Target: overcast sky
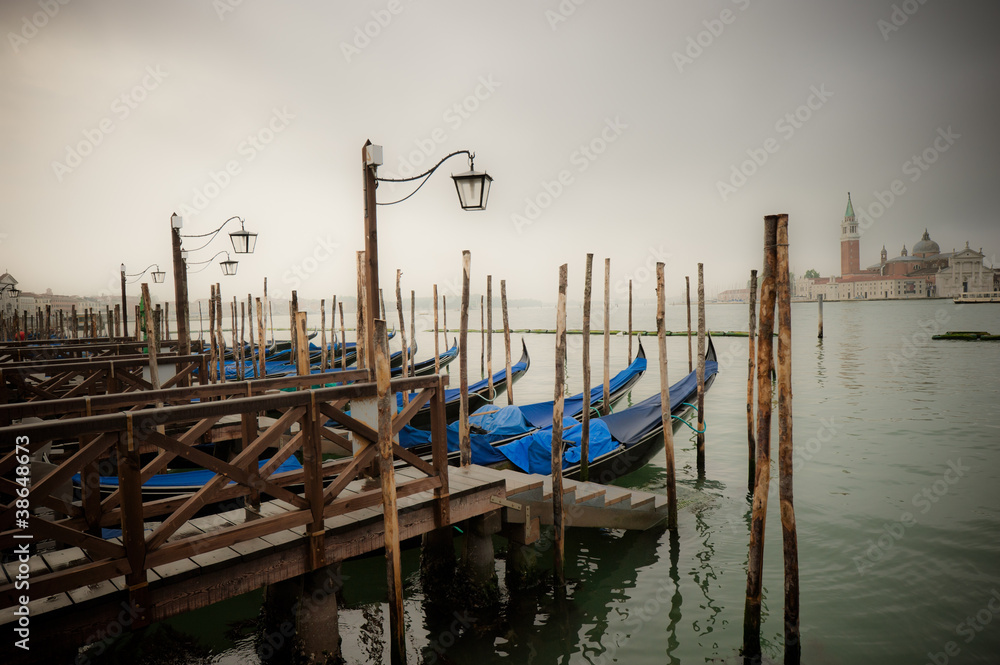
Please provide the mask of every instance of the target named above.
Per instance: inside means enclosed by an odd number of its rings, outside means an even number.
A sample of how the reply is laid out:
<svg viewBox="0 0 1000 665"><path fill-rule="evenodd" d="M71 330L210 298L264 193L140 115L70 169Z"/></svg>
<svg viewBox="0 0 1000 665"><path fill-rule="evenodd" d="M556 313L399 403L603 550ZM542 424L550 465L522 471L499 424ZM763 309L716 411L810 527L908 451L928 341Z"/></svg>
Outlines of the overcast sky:
<svg viewBox="0 0 1000 665"><path fill-rule="evenodd" d="M133 274L156 262L170 275L170 213L183 213L186 233L207 233L235 214L260 236L256 254L240 258L239 274L224 281L216 264L190 277L191 297L206 297L211 282L222 281L224 294L260 294L265 275L272 293L312 298L356 293L354 252L364 246L360 152L366 138L385 147L381 177L421 172L455 149L471 149L495 180L486 212L462 212L449 175L468 169L464 157L453 157L405 204L379 207L381 282L391 293L397 267L404 271L403 288L429 297L432 282L454 294L461 275L461 249L472 250L473 292L484 292L486 273L508 280L508 298L555 299L558 264L569 262L572 295L580 297L585 252L594 252L598 276L610 256L613 292L622 293L631 276L639 298L654 295L648 267L665 260L669 295L679 294L701 260L710 292L742 284L760 262L763 214L789 212L793 272L839 273L839 225L850 190L857 213L871 213L861 242L863 266L875 263L883 243L892 257L918 240L926 226L945 252L968 242L992 259L1000 249L996 193L1000 106L1000 2L753 0L698 2L505 1L501 2L379 0L363 2L5 0L0 6L4 40L0 60L2 221L0 225L0 269L10 270L24 290L76 294L117 293L120 262ZM403 198L413 187L381 185L379 201ZM230 245L222 235L190 260L204 260ZM172 276L153 295L172 300Z"/></svg>

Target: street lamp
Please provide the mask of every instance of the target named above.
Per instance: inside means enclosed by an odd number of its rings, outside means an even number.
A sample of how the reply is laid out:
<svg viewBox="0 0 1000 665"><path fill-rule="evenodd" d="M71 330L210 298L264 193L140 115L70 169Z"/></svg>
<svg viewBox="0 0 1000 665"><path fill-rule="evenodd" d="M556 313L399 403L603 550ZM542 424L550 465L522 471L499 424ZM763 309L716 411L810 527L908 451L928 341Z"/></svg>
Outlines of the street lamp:
<svg viewBox="0 0 1000 665"><path fill-rule="evenodd" d="M177 323L179 346L179 355L190 355L191 347L188 325L189 311L187 280L186 252L182 252L182 238L209 238L203 245L189 251L197 251L207 246L230 221L239 220L242 229L229 234L236 254L254 253L257 234L245 230L244 220L238 216L233 216L224 221L217 229L206 234L182 235L183 218L175 213L171 217L171 232ZM227 261L221 262L224 275L235 275L238 263L229 259L227 253Z"/></svg>
<svg viewBox="0 0 1000 665"><path fill-rule="evenodd" d="M225 276L232 276L236 274L238 266L238 261L232 260L229 254L228 250L221 250L209 259L204 261L194 262L185 262L189 265L206 265L222 254L226 254L226 260L219 263ZM198 273L205 268L203 268L192 272ZM183 257L186 261L186 256Z"/></svg>
<svg viewBox="0 0 1000 665"><path fill-rule="evenodd" d="M0 288L0 294L7 292L11 298L19 298L21 291L13 284L3 284Z"/></svg>
<svg viewBox="0 0 1000 665"><path fill-rule="evenodd" d="M377 177L377 169L383 162L383 147L367 141L361 150L364 175L366 277L365 343L368 368L374 369L374 324L375 314L378 310L378 258L376 209L378 205L392 205L402 202L414 195L444 162L454 156L465 153L469 159L469 171L453 176L461 207L465 210L485 210L492 178L486 172L476 172L473 165L474 153L467 150L461 150L450 153L425 172L413 177L397 179ZM377 182L412 182L421 181L413 192L399 200L381 203L376 200Z"/></svg>
<svg viewBox="0 0 1000 665"><path fill-rule="evenodd" d="M165 272L161 271L158 264L152 264L142 271L142 272L134 274L127 274L124 276L134 278L127 283L136 283L145 273L150 271L151 267L156 269L149 273L153 279L154 283L163 283L165 276ZM123 263L121 269L124 274L125 267Z"/></svg>
<svg viewBox="0 0 1000 665"><path fill-rule="evenodd" d="M128 337L127 316L126 278L131 277L137 278L127 283L134 283L139 278L152 268L157 268L151 273L154 283L162 283L165 277L165 273L159 269L158 264L153 264L149 266L140 273L132 274L126 274L126 268L123 262L120 267L122 299L122 313L123 333L125 337Z"/></svg>

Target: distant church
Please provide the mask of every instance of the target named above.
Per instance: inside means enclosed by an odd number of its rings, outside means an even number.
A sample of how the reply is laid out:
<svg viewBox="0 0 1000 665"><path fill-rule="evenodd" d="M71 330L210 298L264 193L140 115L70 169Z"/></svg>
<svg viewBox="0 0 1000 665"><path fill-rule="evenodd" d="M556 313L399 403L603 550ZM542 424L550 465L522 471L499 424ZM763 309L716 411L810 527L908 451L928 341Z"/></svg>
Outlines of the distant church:
<svg viewBox="0 0 1000 665"><path fill-rule="evenodd" d="M904 245L899 256L889 258L885 246L881 249L880 262L865 269L860 269L860 232L849 192L847 206L840 228L841 275L837 277L802 279L796 280L796 296L813 300L821 293L828 300L871 299L905 299L935 297L949 298L961 293L976 293L1000 290L1000 271L984 265L984 253L971 249L967 241L964 250L942 253L938 244L931 239L927 228L910 253Z"/></svg>

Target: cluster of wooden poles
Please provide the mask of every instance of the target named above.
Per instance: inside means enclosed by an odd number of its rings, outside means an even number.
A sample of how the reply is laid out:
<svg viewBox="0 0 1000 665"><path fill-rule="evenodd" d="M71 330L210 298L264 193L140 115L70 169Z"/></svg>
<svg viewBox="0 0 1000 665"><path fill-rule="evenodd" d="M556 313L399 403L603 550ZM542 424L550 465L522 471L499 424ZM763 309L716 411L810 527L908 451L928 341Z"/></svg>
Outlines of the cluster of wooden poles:
<svg viewBox="0 0 1000 665"><path fill-rule="evenodd" d="M783 541L784 581L784 640L786 665L798 665L801 654L799 619L799 585L797 536L793 503L792 408L791 371L791 298L788 250L788 215L768 215L764 219L764 260L760 286L759 333L755 339L756 315L757 272L752 270L750 288L749 350L747 398L748 466L748 489L752 496L751 523L744 628L743 653L745 658L758 663L761 655L760 638L764 539L771 466L770 448L772 409L773 332L776 308L778 325L777 364L779 502ZM753 408L755 382L757 411L755 423Z"/></svg>
<svg viewBox="0 0 1000 665"><path fill-rule="evenodd" d="M82 308L79 312L75 304L71 305L68 314L63 308L54 308L48 304L43 307L37 306L34 312L24 310L7 313L0 313L0 339L9 340L19 339L23 331L25 338L44 339L80 339L85 338L100 339L128 337L127 321L122 314L121 305L116 304L113 309L107 304L103 311L99 308ZM169 315L169 303L165 303L161 318L160 339L170 340L170 333L167 327L167 319ZM135 305L135 321L140 319L140 305ZM138 330L132 337L138 341L142 338ZM160 305L156 305L156 309L160 309Z"/></svg>

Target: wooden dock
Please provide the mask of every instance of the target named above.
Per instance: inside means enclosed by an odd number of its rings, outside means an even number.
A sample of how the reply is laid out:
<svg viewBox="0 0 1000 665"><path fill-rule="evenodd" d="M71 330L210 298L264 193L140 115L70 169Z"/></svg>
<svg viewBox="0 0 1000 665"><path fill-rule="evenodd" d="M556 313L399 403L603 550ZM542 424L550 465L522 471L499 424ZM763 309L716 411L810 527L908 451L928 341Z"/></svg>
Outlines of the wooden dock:
<svg viewBox="0 0 1000 665"><path fill-rule="evenodd" d="M446 531L467 520L488 516L516 543L529 546L554 519L550 478L472 466L448 467L443 396L448 375L395 379L380 386L365 369L336 375L355 384L324 387L315 375L108 394L45 398L18 404L0 404L0 417L13 424L0 428L0 547L6 558L0 583L0 626L10 631L20 622L26 592L18 588L19 575L30 580L27 605L33 637L31 662L47 650L56 655L104 638L110 627L135 628L331 566L433 531ZM665 519L665 497L566 479L563 484L563 523L568 527L649 528ZM143 497L141 485L177 457L218 474L197 491L166 498ZM433 458L424 460L392 443L391 437L427 403L432 410ZM344 412L345 405L398 391L411 392L409 404L376 429ZM36 465L27 499L32 509L27 530L17 515L15 469L23 464L23 455L37 456L43 449L62 451L52 465ZM236 451L226 462L194 447L211 429L228 420L239 424ZM119 479L119 489L103 496L96 481L99 468L111 461ZM353 457L323 461L319 451L325 439L355 453ZM302 470L276 474L275 470L294 453L302 458ZM74 495L66 491L75 473L84 479ZM23 561L16 556L26 542L31 546ZM104 529L120 529L121 535L106 539ZM387 505L386 478L395 492ZM377 473L374 462L392 460ZM261 456L270 460L258 469Z"/></svg>

